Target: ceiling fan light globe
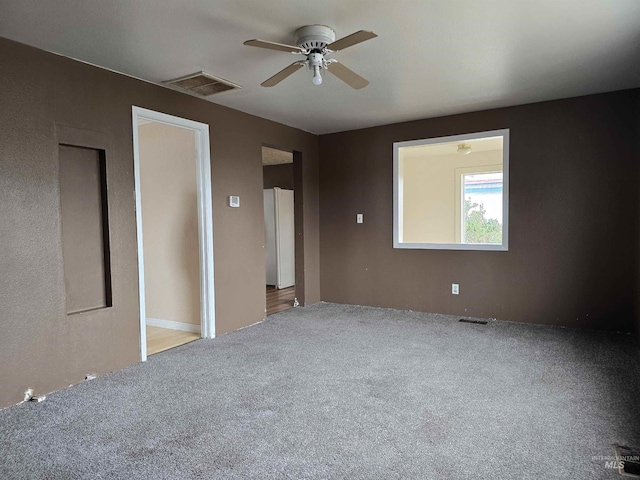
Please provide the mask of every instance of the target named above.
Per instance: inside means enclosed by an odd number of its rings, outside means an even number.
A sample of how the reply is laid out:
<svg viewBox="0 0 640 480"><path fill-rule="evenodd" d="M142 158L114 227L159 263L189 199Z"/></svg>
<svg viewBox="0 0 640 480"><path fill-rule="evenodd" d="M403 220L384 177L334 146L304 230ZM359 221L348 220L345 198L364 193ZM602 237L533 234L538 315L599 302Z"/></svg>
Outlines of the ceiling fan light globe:
<svg viewBox="0 0 640 480"><path fill-rule="evenodd" d="M323 80L320 73L320 67L314 64L313 69L314 75L312 80L314 84L314 85L318 86L322 84L322 80Z"/></svg>

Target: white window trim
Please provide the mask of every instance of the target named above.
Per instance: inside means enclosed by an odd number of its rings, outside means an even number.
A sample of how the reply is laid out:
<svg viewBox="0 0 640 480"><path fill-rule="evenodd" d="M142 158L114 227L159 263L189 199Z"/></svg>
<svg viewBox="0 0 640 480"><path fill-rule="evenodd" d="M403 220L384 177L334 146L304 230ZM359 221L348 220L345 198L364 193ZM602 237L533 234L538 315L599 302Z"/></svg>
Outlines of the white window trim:
<svg viewBox="0 0 640 480"><path fill-rule="evenodd" d="M393 217L393 248L400 249L423 249L446 250L487 251L508 251L509 238L509 128L458 135L401 142L393 142L393 189L394 193L393 200L394 204ZM491 244L436 243L407 243L402 241L402 230L403 206L401 200L403 191L401 166L399 160L399 152L400 148L433 144L455 142L463 143L464 141L497 136L503 136L503 236L501 245Z"/></svg>

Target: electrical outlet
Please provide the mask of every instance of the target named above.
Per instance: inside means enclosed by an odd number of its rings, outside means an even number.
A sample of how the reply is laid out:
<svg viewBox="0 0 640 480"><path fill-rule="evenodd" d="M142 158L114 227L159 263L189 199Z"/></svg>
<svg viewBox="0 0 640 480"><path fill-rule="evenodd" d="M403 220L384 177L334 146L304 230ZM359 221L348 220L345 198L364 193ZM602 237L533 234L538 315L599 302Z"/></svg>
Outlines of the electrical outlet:
<svg viewBox="0 0 640 480"><path fill-rule="evenodd" d="M363 222L363 214L359 213L357 215L357 222L358 224L362 224Z"/></svg>
<svg viewBox="0 0 640 480"><path fill-rule="evenodd" d="M452 294L455 295L459 295L459 284L454 284L456 283L452 284Z"/></svg>

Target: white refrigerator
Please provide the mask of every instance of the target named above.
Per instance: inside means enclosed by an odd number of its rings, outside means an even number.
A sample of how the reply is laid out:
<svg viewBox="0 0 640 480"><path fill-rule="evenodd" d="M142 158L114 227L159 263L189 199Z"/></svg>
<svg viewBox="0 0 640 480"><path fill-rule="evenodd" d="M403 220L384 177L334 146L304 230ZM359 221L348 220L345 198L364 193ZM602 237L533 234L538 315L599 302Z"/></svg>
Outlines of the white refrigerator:
<svg viewBox="0 0 640 480"><path fill-rule="evenodd" d="M295 246L294 201L294 191L281 189L276 187L272 189L264 189L265 241L265 251L266 285L273 285L279 289L285 288L295 285Z"/></svg>

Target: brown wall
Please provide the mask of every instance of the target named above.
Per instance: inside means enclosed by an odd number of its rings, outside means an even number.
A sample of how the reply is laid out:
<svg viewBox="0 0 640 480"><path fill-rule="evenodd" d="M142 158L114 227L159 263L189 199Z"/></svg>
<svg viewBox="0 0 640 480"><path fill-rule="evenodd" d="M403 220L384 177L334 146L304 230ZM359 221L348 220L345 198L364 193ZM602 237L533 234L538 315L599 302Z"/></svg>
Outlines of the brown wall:
<svg viewBox="0 0 640 480"><path fill-rule="evenodd" d="M20 401L27 386L39 392L48 392L82 380L87 372L102 373L139 362L139 333L131 107L135 105L209 124L211 139L216 296L216 332L222 334L264 319L265 303L264 278L263 179L261 149L263 143L301 152L300 176L303 184L304 264L304 297L307 305L319 301L318 176L318 138L310 134L173 91L5 40L0 38L0 63L4 67L0 80L0 273L0 407ZM58 144L63 132L66 139L75 135L96 149L105 143L113 307L72 315L66 315L58 168ZM241 209L226 207L228 195L241 195Z"/></svg>
<svg viewBox="0 0 640 480"><path fill-rule="evenodd" d="M294 190L294 180L293 163L288 164L274 165L268 165L263 167L263 183L264 189L268 189L278 187L283 189Z"/></svg>
<svg viewBox="0 0 640 480"><path fill-rule="evenodd" d="M481 317L493 317L504 320L629 331L635 323L638 242L637 145L639 89L412 122L320 136L320 158L321 299L325 301L378 306ZM392 142L497 129L510 128L510 225L509 252L480 252L392 249ZM451 283L460 283L460 296L451 295ZM355 224L356 213L364 213L364 224Z"/></svg>
<svg viewBox="0 0 640 480"><path fill-rule="evenodd" d="M636 239L638 247L636 254L637 254L636 262L637 268L636 272L638 281L636 285L637 289L636 302L636 333L639 345L640 347L640 228L638 228L636 233L637 233ZM636 188L637 195L637 199L636 203L638 207L639 216L636 222L640 226L640 188ZM636 114L636 122L637 126L636 131L636 139L640 139L640 116ZM640 166L640 149L635 148L636 156L636 163ZM640 167L638 170L638 185L640 185ZM635 111L638 112L639 109L636 103Z"/></svg>

